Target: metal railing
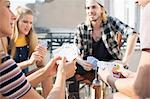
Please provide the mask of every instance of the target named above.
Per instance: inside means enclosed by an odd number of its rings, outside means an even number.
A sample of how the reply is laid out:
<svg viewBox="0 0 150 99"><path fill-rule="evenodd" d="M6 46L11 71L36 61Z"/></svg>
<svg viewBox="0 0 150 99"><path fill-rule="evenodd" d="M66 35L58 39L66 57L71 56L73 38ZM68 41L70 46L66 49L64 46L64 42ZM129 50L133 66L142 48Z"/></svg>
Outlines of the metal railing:
<svg viewBox="0 0 150 99"><path fill-rule="evenodd" d="M74 36L74 32L50 32L48 33L38 33L38 38L41 40L45 40L47 42L48 46L47 45L48 49L48 51L49 49L51 53L52 51L53 50L59 47L64 43L73 43Z"/></svg>
<svg viewBox="0 0 150 99"><path fill-rule="evenodd" d="M38 36L40 40L45 40L47 42L48 48L48 49L50 52L51 54L52 50L53 50L59 47L64 43L73 43L74 37L74 32L49 32L45 33L47 32L41 32L43 33L38 33ZM123 42L121 49L126 49L126 40L123 39L122 44ZM139 38L136 45L136 49L140 49L140 43Z"/></svg>

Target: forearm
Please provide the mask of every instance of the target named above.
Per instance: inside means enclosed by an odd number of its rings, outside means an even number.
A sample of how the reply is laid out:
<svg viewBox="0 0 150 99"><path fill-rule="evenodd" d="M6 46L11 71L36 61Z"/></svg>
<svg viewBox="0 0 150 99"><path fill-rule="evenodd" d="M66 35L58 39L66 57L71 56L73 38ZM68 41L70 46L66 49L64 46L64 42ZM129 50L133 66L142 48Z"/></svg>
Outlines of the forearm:
<svg viewBox="0 0 150 99"><path fill-rule="evenodd" d="M33 87L37 86L37 84L38 84L43 81L43 80L47 78L47 74L46 76L45 71L46 71L45 68L42 68L37 71L28 76L27 77L28 81L30 82Z"/></svg>
<svg viewBox="0 0 150 99"><path fill-rule="evenodd" d="M53 86L53 77L48 77L48 78L42 81L43 94L44 98L46 98L50 92Z"/></svg>
<svg viewBox="0 0 150 99"><path fill-rule="evenodd" d="M106 75L105 77L105 74L103 78L102 78L104 82L111 86L111 87L116 89L120 92L128 96L134 96L135 95L134 88L134 82L133 78L124 78L122 79L113 77L112 75Z"/></svg>
<svg viewBox="0 0 150 99"><path fill-rule="evenodd" d="M57 77L54 85L52 89L47 98L48 99L64 99L65 97L65 88L66 84L65 80L66 82L66 77L65 77L64 73L59 72L58 74L57 72Z"/></svg>
<svg viewBox="0 0 150 99"><path fill-rule="evenodd" d="M122 61L123 61L124 65L128 65L127 64L133 52L137 41L138 35L134 33L134 34L129 35L128 39L127 40L127 45L125 53Z"/></svg>
<svg viewBox="0 0 150 99"><path fill-rule="evenodd" d="M22 69L24 69L33 64L28 60L24 61L16 64Z"/></svg>
<svg viewBox="0 0 150 99"><path fill-rule="evenodd" d="M115 83L116 79L110 75L108 76L107 77L105 82L113 88L117 89L115 85Z"/></svg>
<svg viewBox="0 0 150 99"><path fill-rule="evenodd" d="M115 86L118 91L128 96L135 96L134 83L134 78L126 78L124 79L117 79L115 82Z"/></svg>
<svg viewBox="0 0 150 99"><path fill-rule="evenodd" d="M28 91L30 92L28 92L23 96L18 99L45 99L43 97L32 88Z"/></svg>
<svg viewBox="0 0 150 99"><path fill-rule="evenodd" d="M116 80L115 83L116 88L121 92L129 96L144 96L149 95L149 91L150 93L149 89L150 87L148 86L149 84L149 76L147 75L150 75L149 71L150 69L150 52L142 52L141 54L140 63L139 61L138 71L136 73L132 73L131 75L131 72L129 77L131 78L120 79Z"/></svg>

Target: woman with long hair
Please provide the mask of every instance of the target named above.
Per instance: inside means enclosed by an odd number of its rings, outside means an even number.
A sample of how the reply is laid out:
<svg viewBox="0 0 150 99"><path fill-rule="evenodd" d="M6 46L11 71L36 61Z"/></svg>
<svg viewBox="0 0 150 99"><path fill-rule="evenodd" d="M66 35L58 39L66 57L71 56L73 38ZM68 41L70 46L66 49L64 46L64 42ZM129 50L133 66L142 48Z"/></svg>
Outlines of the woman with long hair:
<svg viewBox="0 0 150 99"><path fill-rule="evenodd" d="M24 74L21 70L17 65L15 61L6 53L1 49L0 50L0 92L0 96L1 94L4 98L8 98L12 99L16 98L25 99L29 98L30 99L43 99L43 97L41 96L32 88L30 83L35 83L40 82L43 80L44 80L49 77L53 77L56 73L56 80L54 85L52 89L49 93L47 98L50 99L64 99L65 97L65 83L66 79L72 76L75 72L75 61L69 63L68 61L67 63L65 58L57 57L53 59L45 66L39 70L35 72L27 77L26 78ZM16 17L15 16L9 8L10 6L10 1L8 0L0 0L0 38L5 37L10 37L12 34L12 29L13 21L14 21ZM27 79L32 79L29 84L29 82ZM60 60L59 64L57 64L57 61Z"/></svg>
<svg viewBox="0 0 150 99"><path fill-rule="evenodd" d="M24 7L18 6L16 10L16 15L17 17L14 23L13 29L13 33L9 43L10 47L9 52L14 59L23 70L23 71L25 74L28 73L28 66L32 65L36 60L37 66L37 67L40 66L44 65L44 57L46 53L47 50L46 47L44 47L38 44L38 38L36 33L34 32L33 27L33 18L34 16L32 10L28 8ZM38 54L42 57L33 59L32 54L35 54L32 52L34 52L38 49L40 49L40 52ZM31 57L31 58L29 61L28 59ZM22 62L24 63L21 63Z"/></svg>

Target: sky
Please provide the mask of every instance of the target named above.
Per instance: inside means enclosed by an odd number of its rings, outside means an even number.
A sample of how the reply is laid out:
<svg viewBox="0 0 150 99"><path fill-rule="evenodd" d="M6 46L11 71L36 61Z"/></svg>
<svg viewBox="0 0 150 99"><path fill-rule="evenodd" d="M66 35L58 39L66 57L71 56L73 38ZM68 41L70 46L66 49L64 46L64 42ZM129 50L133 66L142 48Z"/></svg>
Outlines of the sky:
<svg viewBox="0 0 150 99"><path fill-rule="evenodd" d="M34 3L36 1L34 0L10 0L11 2L11 9L14 11L15 10L17 6L22 5L24 5L28 3Z"/></svg>

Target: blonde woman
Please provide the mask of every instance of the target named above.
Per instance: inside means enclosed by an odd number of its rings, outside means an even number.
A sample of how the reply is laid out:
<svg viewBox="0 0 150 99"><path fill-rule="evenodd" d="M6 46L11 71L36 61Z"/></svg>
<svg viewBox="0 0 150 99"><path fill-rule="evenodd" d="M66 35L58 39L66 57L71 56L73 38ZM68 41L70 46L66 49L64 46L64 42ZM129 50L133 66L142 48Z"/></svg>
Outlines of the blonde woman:
<svg viewBox="0 0 150 99"><path fill-rule="evenodd" d="M14 59L23 70L24 73L26 74L28 71L28 66L33 64L36 60L38 63L42 63L43 62L44 54L45 56L47 49L42 46L38 45L38 39L37 35L33 30L32 23L33 25L33 11L28 8L19 6L16 10L16 15L17 17L15 21L13 30L13 34L11 38L10 45L10 53ZM38 50L40 50L40 52L37 52L40 57L36 57L31 54L35 54L35 52L33 52ZM26 60L30 58L28 57L31 57L31 59L30 60ZM39 65L45 65L43 64L36 64ZM40 62L37 61L39 60ZM34 59L33 57L34 56Z"/></svg>
<svg viewBox="0 0 150 99"><path fill-rule="evenodd" d="M41 96L31 87L30 83L37 83L42 81L49 77L54 77L52 76L56 75L56 80L51 92L49 92L47 99L64 99L65 97L65 83L66 79L74 75L75 71L75 61L68 63L65 58L58 57L53 59L45 66L31 75L27 76L30 78L26 78L24 74L13 59L11 59L9 55L4 52L0 49L0 91L0 95L3 95L4 98L15 99L43 99L45 98ZM10 37L12 34L12 26L13 22L15 19L16 18L9 8L10 6L10 1L8 0L0 0L0 38L5 37ZM58 65L55 63L59 60L60 60L59 65ZM31 78L30 79L34 80L29 82L27 79ZM3 98L1 97L0 97L1 99Z"/></svg>
<svg viewBox="0 0 150 99"><path fill-rule="evenodd" d="M18 6L16 10L16 19L14 23L13 29L13 33L10 39L8 37L8 51L9 53L13 58L17 64L22 70L25 75L30 74L34 72L38 69L44 66L44 58L46 54L47 50L47 48L39 44L38 43L38 38L36 33L34 32L33 27L33 14L32 10L26 7ZM46 81L42 81L43 93L43 94L45 97L47 96L49 91L51 90L52 86L50 86L52 82L51 78L47 79ZM33 70L34 71L29 72L28 67L35 63L36 63L38 68ZM36 87L37 83L36 85L32 84L32 86Z"/></svg>

